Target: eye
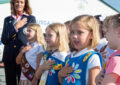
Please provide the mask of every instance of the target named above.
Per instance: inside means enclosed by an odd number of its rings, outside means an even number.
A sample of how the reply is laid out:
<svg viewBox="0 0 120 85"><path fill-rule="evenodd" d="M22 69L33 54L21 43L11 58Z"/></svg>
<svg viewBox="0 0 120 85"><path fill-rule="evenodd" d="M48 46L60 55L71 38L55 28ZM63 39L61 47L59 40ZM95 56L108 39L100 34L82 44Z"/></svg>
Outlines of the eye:
<svg viewBox="0 0 120 85"><path fill-rule="evenodd" d="M22 4L25 2L21 1L21 5Z"/></svg>
<svg viewBox="0 0 120 85"><path fill-rule="evenodd" d="M74 31L69 32L72 34L74 34Z"/></svg>
<svg viewBox="0 0 120 85"><path fill-rule="evenodd" d="M82 34L83 32L82 31L78 31L78 34Z"/></svg>

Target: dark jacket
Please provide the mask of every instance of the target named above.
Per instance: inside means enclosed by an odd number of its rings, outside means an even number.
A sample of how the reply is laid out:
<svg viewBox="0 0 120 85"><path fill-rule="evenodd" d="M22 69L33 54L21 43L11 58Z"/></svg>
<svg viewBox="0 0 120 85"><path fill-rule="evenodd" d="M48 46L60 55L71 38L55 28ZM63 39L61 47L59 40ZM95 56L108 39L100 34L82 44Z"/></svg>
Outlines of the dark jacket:
<svg viewBox="0 0 120 85"><path fill-rule="evenodd" d="M23 14L22 19L26 17L27 19L27 24L26 24L18 30L18 31L17 33L14 27L15 19L11 16L6 17L4 21L3 31L2 33L1 40L4 45L3 57L3 61L4 63L11 62L15 62L16 60L16 58L20 50L21 46L25 45L27 42L27 38L23 31L24 27L25 29L29 23L35 23L36 21L35 17L31 15L28 16L24 15Z"/></svg>

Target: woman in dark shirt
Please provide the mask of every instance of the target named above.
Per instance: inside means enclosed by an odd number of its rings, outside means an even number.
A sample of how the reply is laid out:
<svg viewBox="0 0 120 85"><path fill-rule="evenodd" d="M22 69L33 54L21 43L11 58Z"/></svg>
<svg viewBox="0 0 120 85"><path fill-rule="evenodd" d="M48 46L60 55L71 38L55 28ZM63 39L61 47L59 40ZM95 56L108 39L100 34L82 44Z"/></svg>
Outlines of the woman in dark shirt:
<svg viewBox="0 0 120 85"><path fill-rule="evenodd" d="M31 16L32 12L32 11L29 4L29 0L11 0L10 4L11 6L11 15L7 17L4 19L4 23L2 35L1 40L4 45L3 60L2 58L4 65L5 69L6 85L18 85L18 83L20 76L20 66L16 64L16 56L17 56L19 52L21 47L27 43L27 39L25 33L25 29L29 23L35 23L36 21L35 17L32 14Z"/></svg>

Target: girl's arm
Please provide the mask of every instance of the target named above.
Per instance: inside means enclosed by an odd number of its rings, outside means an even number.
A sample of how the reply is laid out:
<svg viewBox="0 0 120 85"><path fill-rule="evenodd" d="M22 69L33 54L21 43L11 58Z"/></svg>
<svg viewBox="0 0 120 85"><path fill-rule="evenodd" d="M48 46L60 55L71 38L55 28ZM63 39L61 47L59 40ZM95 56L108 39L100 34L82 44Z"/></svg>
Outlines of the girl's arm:
<svg viewBox="0 0 120 85"><path fill-rule="evenodd" d="M36 69L34 78L33 79L31 82L31 85L37 85L38 81L41 77L41 76L44 71L42 67L43 66L38 66L40 67Z"/></svg>
<svg viewBox="0 0 120 85"><path fill-rule="evenodd" d="M100 66L97 66L89 70L89 79L88 77L89 81L88 79L88 85L96 85L95 80L100 71Z"/></svg>
<svg viewBox="0 0 120 85"><path fill-rule="evenodd" d="M21 51L16 58L16 62L17 64L21 64L21 60L24 53Z"/></svg>
<svg viewBox="0 0 120 85"><path fill-rule="evenodd" d="M37 71L39 67L40 62L43 54L43 52L40 52L37 57L37 58L36 62L37 60L36 64L37 66L35 72L36 70L35 74L36 76ZM32 79L31 85L37 85L38 81L38 78L35 76L34 75L33 81Z"/></svg>
<svg viewBox="0 0 120 85"><path fill-rule="evenodd" d="M21 60L23 56L23 54L31 49L33 47L30 45L25 47L20 51L20 52L16 58L16 62L17 64L21 64Z"/></svg>
<svg viewBox="0 0 120 85"><path fill-rule="evenodd" d="M40 65L36 71L35 73L35 77L37 80L41 78L42 73L45 71L43 67L43 65Z"/></svg>
<svg viewBox="0 0 120 85"><path fill-rule="evenodd" d="M38 68L40 63L43 53L44 52L42 52L38 54L36 62L37 61L36 65L37 63L36 71Z"/></svg>
<svg viewBox="0 0 120 85"><path fill-rule="evenodd" d="M111 74L106 74L104 78L104 80L103 80L101 85L116 85L116 82L119 76L118 75L114 73L109 73Z"/></svg>

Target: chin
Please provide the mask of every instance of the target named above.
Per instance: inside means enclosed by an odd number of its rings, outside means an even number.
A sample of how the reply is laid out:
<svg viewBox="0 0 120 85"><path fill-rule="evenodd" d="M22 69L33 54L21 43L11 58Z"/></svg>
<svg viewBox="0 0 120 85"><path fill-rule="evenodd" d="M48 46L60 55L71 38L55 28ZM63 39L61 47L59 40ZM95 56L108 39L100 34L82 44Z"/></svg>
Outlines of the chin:
<svg viewBox="0 0 120 85"><path fill-rule="evenodd" d="M111 49L116 50L117 48L113 46L109 46L110 48Z"/></svg>

